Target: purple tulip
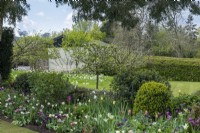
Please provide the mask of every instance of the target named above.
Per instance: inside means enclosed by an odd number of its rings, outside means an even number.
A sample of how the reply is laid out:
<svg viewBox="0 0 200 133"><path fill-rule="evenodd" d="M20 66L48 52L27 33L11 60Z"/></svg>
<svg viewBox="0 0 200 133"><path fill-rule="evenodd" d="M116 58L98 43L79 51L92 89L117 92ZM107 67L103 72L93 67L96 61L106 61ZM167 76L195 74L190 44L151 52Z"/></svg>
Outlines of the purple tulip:
<svg viewBox="0 0 200 133"><path fill-rule="evenodd" d="M68 102L72 101L71 100L71 96L68 96L67 99Z"/></svg>

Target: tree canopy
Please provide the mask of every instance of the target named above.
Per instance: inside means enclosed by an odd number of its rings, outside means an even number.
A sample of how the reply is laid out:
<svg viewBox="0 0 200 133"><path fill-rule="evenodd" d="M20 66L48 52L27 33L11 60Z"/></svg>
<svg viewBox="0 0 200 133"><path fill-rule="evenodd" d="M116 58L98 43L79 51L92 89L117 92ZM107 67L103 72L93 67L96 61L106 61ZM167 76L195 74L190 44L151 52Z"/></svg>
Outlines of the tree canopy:
<svg viewBox="0 0 200 133"><path fill-rule="evenodd" d="M21 21L22 20L22 16L23 16L27 15L27 11L30 9L30 5L28 4L26 0L1 0L0 3L0 41L1 43L2 29L4 20L6 19L9 24L11 24L15 25L17 21Z"/></svg>
<svg viewBox="0 0 200 133"><path fill-rule="evenodd" d="M58 6L63 4L67 4L77 11L77 13L73 20L77 21L82 19L89 20L98 20L102 21L106 20L113 21L117 21L121 22L122 26L129 28L134 27L137 23L139 19L137 16L137 10L138 8L146 6L150 16L158 22L165 19L167 14L169 10L176 11L184 10L188 9L192 14L199 15L200 13L200 9L199 2L195 1L187 0L179 0L181 1L175 0L138 0L120 1L116 1L108 0L110 1L102 0L101 1L95 0L82 0L78 1L70 0L55 0Z"/></svg>

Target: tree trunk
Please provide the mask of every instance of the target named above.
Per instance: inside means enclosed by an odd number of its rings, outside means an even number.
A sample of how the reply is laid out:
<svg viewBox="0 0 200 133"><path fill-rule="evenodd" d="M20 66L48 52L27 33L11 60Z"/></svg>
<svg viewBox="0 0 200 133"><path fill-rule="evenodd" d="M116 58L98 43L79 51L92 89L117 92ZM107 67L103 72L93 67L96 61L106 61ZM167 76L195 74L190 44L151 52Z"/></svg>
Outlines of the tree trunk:
<svg viewBox="0 0 200 133"><path fill-rule="evenodd" d="M2 40L3 26L3 17L0 17L0 45L2 45ZM0 84L2 80L1 72L0 75Z"/></svg>
<svg viewBox="0 0 200 133"><path fill-rule="evenodd" d="M3 17L0 16L0 46L1 44L2 39L3 27Z"/></svg>
<svg viewBox="0 0 200 133"><path fill-rule="evenodd" d="M99 74L97 72L96 74L96 89L98 90L99 78Z"/></svg>

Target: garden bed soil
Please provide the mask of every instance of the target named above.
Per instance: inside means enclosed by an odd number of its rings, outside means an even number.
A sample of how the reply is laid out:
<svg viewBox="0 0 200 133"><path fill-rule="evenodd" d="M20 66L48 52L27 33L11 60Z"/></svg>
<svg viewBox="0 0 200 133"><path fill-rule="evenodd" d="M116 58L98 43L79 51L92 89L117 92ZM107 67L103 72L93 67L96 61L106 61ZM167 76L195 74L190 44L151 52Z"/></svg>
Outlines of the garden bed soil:
<svg viewBox="0 0 200 133"><path fill-rule="evenodd" d="M49 130L44 127L44 126L31 125L27 125L22 127L27 128L34 131L41 133L57 133L55 131ZM7 122L11 123L12 121L13 120L3 117L5 116L0 115L0 119Z"/></svg>

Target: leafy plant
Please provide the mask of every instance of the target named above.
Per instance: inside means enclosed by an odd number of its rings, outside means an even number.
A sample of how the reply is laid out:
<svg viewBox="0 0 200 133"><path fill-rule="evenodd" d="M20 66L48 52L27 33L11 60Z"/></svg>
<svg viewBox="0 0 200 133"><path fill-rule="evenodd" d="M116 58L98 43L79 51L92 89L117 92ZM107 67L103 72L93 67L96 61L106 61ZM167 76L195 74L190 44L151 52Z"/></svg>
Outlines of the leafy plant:
<svg viewBox="0 0 200 133"><path fill-rule="evenodd" d="M146 82L148 83L144 83L140 88L136 96L134 103L134 113L136 114L140 111L146 112L144 111L146 111L152 116L153 116L157 113L165 113L167 109L168 110L169 110L171 106L171 93L170 89L165 86L164 84L155 82Z"/></svg>
<svg viewBox="0 0 200 133"><path fill-rule="evenodd" d="M32 88L31 90L42 103L44 103L45 100L47 100L51 102L57 102L62 101L66 98L68 93L72 88L73 86L68 82L70 81L65 81L63 78L63 74L61 73L52 73L39 72L32 74L29 80L31 88Z"/></svg>
<svg viewBox="0 0 200 133"><path fill-rule="evenodd" d="M126 100L131 102L132 103L135 97L138 90L142 84L148 81L153 81L165 83L168 87L170 87L169 83L162 77L156 72L155 71L151 71L144 69L140 69L142 70L129 70L123 71L115 76L114 76L113 80L111 84L111 86L116 93L121 97Z"/></svg>
<svg viewBox="0 0 200 133"><path fill-rule="evenodd" d="M33 74L31 73L25 73L18 75L15 80L13 85L14 89L22 93L26 94L30 94L31 92L31 86L30 88L29 77Z"/></svg>

